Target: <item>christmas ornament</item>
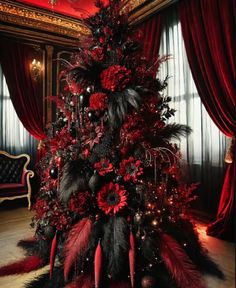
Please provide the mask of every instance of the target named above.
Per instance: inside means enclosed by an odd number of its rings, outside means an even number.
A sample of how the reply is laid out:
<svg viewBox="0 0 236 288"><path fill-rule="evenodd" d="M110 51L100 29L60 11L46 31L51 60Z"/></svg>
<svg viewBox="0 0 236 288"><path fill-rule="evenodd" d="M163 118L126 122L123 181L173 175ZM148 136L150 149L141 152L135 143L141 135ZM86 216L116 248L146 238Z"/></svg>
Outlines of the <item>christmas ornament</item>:
<svg viewBox="0 0 236 288"><path fill-rule="evenodd" d="M100 240L99 242L96 249L94 259L94 270L95 276L94 274L95 282L95 288L99 288L100 287L100 283L102 268L102 249L100 244Z"/></svg>
<svg viewBox="0 0 236 288"><path fill-rule="evenodd" d="M154 288L155 283L155 279L153 277L149 276L144 276L141 281L142 288Z"/></svg>
<svg viewBox="0 0 236 288"><path fill-rule="evenodd" d="M58 175L58 168L56 167L51 167L51 168L49 172L50 177L53 179L57 179Z"/></svg>
<svg viewBox="0 0 236 288"><path fill-rule="evenodd" d="M142 216L143 218L143 213L141 212L137 212L136 214L135 212L134 221L136 224L141 224L143 220Z"/></svg>
<svg viewBox="0 0 236 288"><path fill-rule="evenodd" d="M91 111L88 111L87 115L90 121L93 122L94 122L98 119L94 111L93 110L89 110Z"/></svg>
<svg viewBox="0 0 236 288"><path fill-rule="evenodd" d="M84 94L80 94L79 97L79 107L82 108L84 107L85 99L85 98Z"/></svg>

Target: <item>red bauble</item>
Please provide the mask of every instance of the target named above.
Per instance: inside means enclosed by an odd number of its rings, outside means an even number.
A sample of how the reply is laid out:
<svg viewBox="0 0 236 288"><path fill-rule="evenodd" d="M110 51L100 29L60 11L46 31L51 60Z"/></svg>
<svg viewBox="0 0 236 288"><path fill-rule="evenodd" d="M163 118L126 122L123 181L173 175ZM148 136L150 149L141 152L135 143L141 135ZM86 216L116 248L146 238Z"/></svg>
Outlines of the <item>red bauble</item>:
<svg viewBox="0 0 236 288"><path fill-rule="evenodd" d="M144 276L141 281L142 288L153 288L155 284L155 282L156 282L154 278L150 276Z"/></svg>

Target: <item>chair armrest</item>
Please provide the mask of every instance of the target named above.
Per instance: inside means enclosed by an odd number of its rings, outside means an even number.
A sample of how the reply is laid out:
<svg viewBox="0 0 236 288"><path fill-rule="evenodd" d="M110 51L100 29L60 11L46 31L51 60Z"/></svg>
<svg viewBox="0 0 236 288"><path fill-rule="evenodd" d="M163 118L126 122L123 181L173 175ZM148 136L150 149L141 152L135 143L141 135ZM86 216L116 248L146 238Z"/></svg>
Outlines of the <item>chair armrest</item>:
<svg viewBox="0 0 236 288"><path fill-rule="evenodd" d="M23 171L23 172L21 180L21 183L26 186L27 185L28 185L29 178L35 177L34 176L34 172L31 170L27 170Z"/></svg>

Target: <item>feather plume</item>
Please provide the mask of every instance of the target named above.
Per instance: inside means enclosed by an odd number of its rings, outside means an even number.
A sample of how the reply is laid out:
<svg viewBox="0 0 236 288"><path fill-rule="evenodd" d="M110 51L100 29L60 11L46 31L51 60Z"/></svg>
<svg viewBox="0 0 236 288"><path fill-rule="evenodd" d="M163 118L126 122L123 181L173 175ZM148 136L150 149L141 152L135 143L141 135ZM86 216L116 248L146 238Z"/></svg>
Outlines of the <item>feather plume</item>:
<svg viewBox="0 0 236 288"><path fill-rule="evenodd" d="M13 263L0 267L0 276L12 275L15 274L28 273L28 272L36 270L43 266L44 263L42 259L37 256L29 256L25 258L17 261Z"/></svg>
<svg viewBox="0 0 236 288"><path fill-rule="evenodd" d="M70 232L69 232L67 240L65 244L64 251L65 258L64 263L64 275L65 279L67 279L72 265L74 264L77 258L81 253L85 253L86 250L88 245L90 235L92 228L92 221L88 218L83 218L83 219L73 226Z"/></svg>
<svg viewBox="0 0 236 288"><path fill-rule="evenodd" d="M65 288L79 288L77 287L84 288L93 288L94 286L94 280L92 276L93 275L87 274L82 274L80 275L70 283L65 286Z"/></svg>
<svg viewBox="0 0 236 288"><path fill-rule="evenodd" d="M23 240L20 240L17 245L18 246L25 250L25 254L29 256L32 255L36 255L40 258L44 260L46 263L49 259L50 247L50 241L46 240L43 239L38 237L37 239L35 238Z"/></svg>
<svg viewBox="0 0 236 288"><path fill-rule="evenodd" d="M88 187L88 181L91 175L90 176L91 170L87 167L87 163L83 160L79 159L79 160L67 162L64 166L62 171L63 173L62 178L60 182L59 196L62 201L63 199L63 202L67 203L69 199L71 194L74 192L81 191L85 191Z"/></svg>
<svg viewBox="0 0 236 288"><path fill-rule="evenodd" d="M171 123L173 124L168 124L163 127L163 128L158 130L156 134L157 137L162 139L163 141L167 141L174 138L179 140L181 136L182 137L185 137L192 132L192 130L189 126L181 124Z"/></svg>
<svg viewBox="0 0 236 288"><path fill-rule="evenodd" d="M101 275L102 269L102 251L100 241L99 242L96 249L94 259L94 274L95 284L95 288L99 288L100 286Z"/></svg>
<svg viewBox="0 0 236 288"><path fill-rule="evenodd" d="M197 269L186 254L182 247L170 236L166 234L160 234L160 250L161 256L167 268L175 279L180 288L204 288L205 286L201 280L201 276Z"/></svg>
<svg viewBox="0 0 236 288"><path fill-rule="evenodd" d="M19 241L18 240L17 246L21 248L25 251L26 255L30 255L34 254L33 251L34 251L37 244L37 242L35 238L36 237L32 237L28 239L23 239Z"/></svg>
<svg viewBox="0 0 236 288"><path fill-rule="evenodd" d="M146 235L146 236L144 240L145 241L141 241L141 245L140 250L144 258L149 262L153 262L158 253L158 242L157 238L153 235Z"/></svg>
<svg viewBox="0 0 236 288"><path fill-rule="evenodd" d="M113 279L114 279L126 269L128 270L127 264L128 262L129 240L129 230L127 222L124 217L120 217L115 216L110 218L108 222L104 226L104 236L101 243L106 260L107 264L107 273L111 275Z"/></svg>
<svg viewBox="0 0 236 288"><path fill-rule="evenodd" d="M133 89L129 88L121 92L117 92L112 94L109 101L108 106L108 112L110 124L115 128L119 127L122 123L124 120L126 116L128 111L128 107L131 107L137 110L139 109L141 98L138 92Z"/></svg>
<svg viewBox="0 0 236 288"><path fill-rule="evenodd" d="M206 249L202 245L199 239L198 234L194 227L194 226L191 222L184 220L180 221L177 225L173 223L167 223L166 227L168 234L172 235L179 243L188 243L184 248L189 257L198 268L202 271L209 274L216 276L221 279L226 278L216 263L214 263L207 253Z"/></svg>
<svg viewBox="0 0 236 288"><path fill-rule="evenodd" d="M40 275L36 277L36 278L25 285L25 288L64 288L65 286L65 284L63 274L63 270L62 266L57 266L59 267L55 267L54 272L51 279L50 278L50 273L48 272Z"/></svg>
<svg viewBox="0 0 236 288"><path fill-rule="evenodd" d="M50 255L50 278L52 278L53 271L55 260L57 248L57 230L52 241Z"/></svg>
<svg viewBox="0 0 236 288"><path fill-rule="evenodd" d="M131 230L130 232L130 242L129 259L130 275L131 283L131 287L133 288L134 286L135 277L134 279L135 272L135 241L134 236Z"/></svg>

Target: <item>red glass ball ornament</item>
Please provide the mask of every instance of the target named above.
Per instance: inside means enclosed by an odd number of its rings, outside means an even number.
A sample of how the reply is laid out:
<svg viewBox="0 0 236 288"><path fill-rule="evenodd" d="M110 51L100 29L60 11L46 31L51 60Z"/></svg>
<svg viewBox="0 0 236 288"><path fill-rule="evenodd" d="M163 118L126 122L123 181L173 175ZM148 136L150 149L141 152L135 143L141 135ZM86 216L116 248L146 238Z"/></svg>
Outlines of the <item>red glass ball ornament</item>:
<svg viewBox="0 0 236 288"><path fill-rule="evenodd" d="M144 276L141 281L141 284L142 288L154 288L155 282L156 282L154 278L150 276Z"/></svg>

